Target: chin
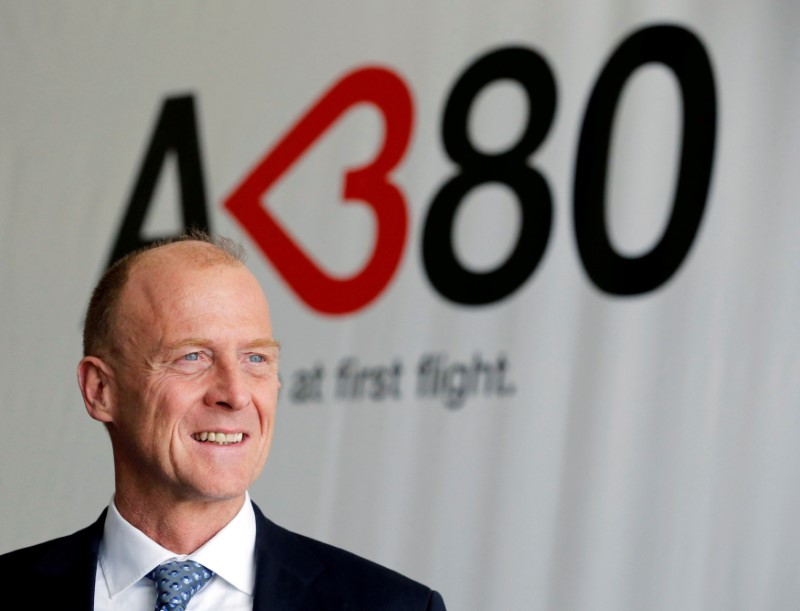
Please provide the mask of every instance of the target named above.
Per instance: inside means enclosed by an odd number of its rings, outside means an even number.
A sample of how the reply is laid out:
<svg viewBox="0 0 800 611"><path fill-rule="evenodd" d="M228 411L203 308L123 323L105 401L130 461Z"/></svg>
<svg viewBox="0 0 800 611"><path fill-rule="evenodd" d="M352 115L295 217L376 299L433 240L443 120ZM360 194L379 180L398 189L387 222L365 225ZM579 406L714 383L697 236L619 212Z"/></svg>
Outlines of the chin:
<svg viewBox="0 0 800 611"><path fill-rule="evenodd" d="M192 482L189 487L189 495L199 500L211 502L222 502L240 498L244 495L249 485L249 479L245 478L238 479L232 483L229 475L227 484L221 485L209 485L208 481L202 482ZM211 477L221 481L222 476L212 475Z"/></svg>
<svg viewBox="0 0 800 611"><path fill-rule="evenodd" d="M213 503L216 502L224 502L242 498L245 493L246 488L233 490L234 489L195 490L194 497L201 501Z"/></svg>

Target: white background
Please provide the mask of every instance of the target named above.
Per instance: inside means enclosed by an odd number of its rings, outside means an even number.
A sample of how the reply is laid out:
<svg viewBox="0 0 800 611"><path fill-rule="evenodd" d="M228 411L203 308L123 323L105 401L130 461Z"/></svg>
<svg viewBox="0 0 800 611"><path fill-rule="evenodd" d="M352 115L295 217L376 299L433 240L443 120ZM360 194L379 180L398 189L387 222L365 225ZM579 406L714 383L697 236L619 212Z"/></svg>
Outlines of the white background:
<svg viewBox="0 0 800 611"><path fill-rule="evenodd" d="M797 200L800 5L786 1L453 1L357 2L3 3L0 8L0 384L5 435L0 450L0 553L75 530L95 519L114 491L110 447L101 426L87 418L74 380L85 302L109 255L162 103L169 95L194 94L212 228L243 241L271 302L286 389L300 370L321 364L327 373L322 403L298 404L283 395L273 451L265 473L250 492L268 515L281 524L367 556L441 590L450 610L490 610L791 609L799 599L800 419L799 411L800 211ZM581 265L572 228L572 180L581 120L592 88L611 51L636 29L660 23L679 23L699 36L710 56L718 94L717 148L708 206L693 248L675 276L657 291L630 298L611 297L594 287ZM312 103L346 72L368 64L385 65L403 78L415 98L412 143L395 175L410 208L410 237L396 277L376 302L351 316L323 316L303 305L221 204L255 164ZM517 292L497 303L473 309L444 301L424 276L421 233L430 200L455 170L441 144L440 126L447 93L463 70L488 51L513 44L534 49L547 60L559 92L554 124L530 162L545 176L553 195L554 221L546 253L535 273ZM626 88L615 125L608 213L611 235L621 252L640 254L658 239L670 208L681 117L677 85L666 70L651 67L639 71ZM358 109L336 126L270 195L270 206L306 247L334 273L357 271L370 250L374 222L362 206L338 207L342 172L374 155L380 123L371 111ZM443 352L452 361L507 356L514 396L469 398L458 410L414 394L417 359L429 352ZM519 210L511 193L495 186L470 193L456 224L456 243L467 264L490 269L502 261L516 235ZM506 81L486 90L474 109L471 134L486 149L501 150L515 140L528 115L522 91ZM400 361L404 364L401 399L342 401L333 396L333 368L348 355L368 366ZM176 173L167 163L145 230L151 235L174 233L180 226Z"/></svg>

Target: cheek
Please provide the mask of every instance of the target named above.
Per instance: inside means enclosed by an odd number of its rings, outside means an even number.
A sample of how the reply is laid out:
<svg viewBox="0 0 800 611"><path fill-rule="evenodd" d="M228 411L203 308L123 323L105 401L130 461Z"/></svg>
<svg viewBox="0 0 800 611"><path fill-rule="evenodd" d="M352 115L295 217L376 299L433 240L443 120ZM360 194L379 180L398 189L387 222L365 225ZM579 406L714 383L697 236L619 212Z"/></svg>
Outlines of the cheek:
<svg viewBox="0 0 800 611"><path fill-rule="evenodd" d="M193 406L199 401L197 388L191 386L181 387L172 385L168 388L162 389L162 392L154 393L151 398L149 415L152 421L170 430L177 432L177 429L191 411Z"/></svg>
<svg viewBox="0 0 800 611"><path fill-rule="evenodd" d="M270 433L276 412L279 384L271 384L268 388L262 391L258 396L260 400L257 403L258 413L264 429L268 428Z"/></svg>
<svg viewBox="0 0 800 611"><path fill-rule="evenodd" d="M125 419L131 424L139 428L141 434L154 435L162 435L171 430L176 422L180 420L191 395L190 389L181 389L174 384L143 384L140 389L130 388L127 395L129 399L123 402L125 406Z"/></svg>

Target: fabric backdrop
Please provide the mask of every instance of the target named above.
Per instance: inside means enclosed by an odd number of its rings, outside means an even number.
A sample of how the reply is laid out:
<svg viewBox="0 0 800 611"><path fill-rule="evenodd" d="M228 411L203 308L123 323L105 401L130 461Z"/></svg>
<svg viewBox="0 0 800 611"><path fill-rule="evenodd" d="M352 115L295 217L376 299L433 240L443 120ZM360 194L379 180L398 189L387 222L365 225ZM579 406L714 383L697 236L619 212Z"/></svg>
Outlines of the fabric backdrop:
<svg viewBox="0 0 800 611"><path fill-rule="evenodd" d="M747 610L796 608L799 595L800 335L800 207L796 201L800 160L800 3L786 1L562 0L171 2L4 2L0 7L0 384L5 435L0 450L0 552L73 531L93 520L114 491L110 449L104 429L85 415L75 381L83 314L90 290L111 258L141 243L197 224L242 241L271 302L276 336L282 341L282 392L272 455L251 495L276 522L374 559L441 590L452 610Z"/></svg>

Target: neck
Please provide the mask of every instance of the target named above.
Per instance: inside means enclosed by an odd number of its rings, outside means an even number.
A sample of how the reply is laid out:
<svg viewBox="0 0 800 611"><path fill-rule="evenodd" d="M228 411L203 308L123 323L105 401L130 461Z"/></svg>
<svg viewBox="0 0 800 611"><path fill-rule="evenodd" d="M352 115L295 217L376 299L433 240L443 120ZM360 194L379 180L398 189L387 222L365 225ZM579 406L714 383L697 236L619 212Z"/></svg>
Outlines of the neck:
<svg viewBox="0 0 800 611"><path fill-rule="evenodd" d="M114 503L122 517L158 544L176 554L183 555L191 554L207 542L232 520L241 508L245 499L245 495L231 499L208 501L191 500L163 502L154 502L131 498L118 490L115 494Z"/></svg>

